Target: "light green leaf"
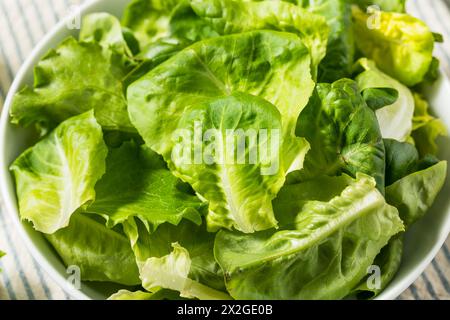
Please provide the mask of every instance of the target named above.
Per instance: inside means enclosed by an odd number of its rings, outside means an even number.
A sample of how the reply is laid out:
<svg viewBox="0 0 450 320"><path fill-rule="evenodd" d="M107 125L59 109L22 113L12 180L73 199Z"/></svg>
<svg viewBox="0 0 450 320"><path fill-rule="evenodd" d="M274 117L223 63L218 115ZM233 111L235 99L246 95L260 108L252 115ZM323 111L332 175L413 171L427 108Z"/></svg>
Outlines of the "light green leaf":
<svg viewBox="0 0 450 320"><path fill-rule="evenodd" d="M292 3L297 3L311 12L319 15L325 17L330 29L330 33L328 41L326 55L319 65L319 82L327 82L331 83L345 77L349 77L351 73L351 69L354 63L355 47L352 18L351 3L347 0L293 0Z"/></svg>
<svg viewBox="0 0 450 320"><path fill-rule="evenodd" d="M126 27L132 31L138 40L142 49L149 44L159 39L169 35L169 23L172 10L182 1L180 0L133 0L127 7L124 12L122 20L122 25Z"/></svg>
<svg viewBox="0 0 450 320"><path fill-rule="evenodd" d="M107 13L92 13L83 17L82 23L82 27L80 31L79 40L83 42L90 42L97 43L107 48L110 48L122 54L132 55L124 36L120 22L116 17Z"/></svg>
<svg viewBox="0 0 450 320"><path fill-rule="evenodd" d="M303 181L323 175L333 176L342 173L346 173L354 177L360 172L367 174L375 178L379 188L384 189L385 159L385 151L378 123L375 114L366 104L355 82L348 79L343 79L331 84L317 84L316 91L308 105L300 116L297 129L297 134L307 139L311 145L311 151L307 154L303 170L295 175L300 175L296 179Z"/></svg>
<svg viewBox="0 0 450 320"><path fill-rule="evenodd" d="M51 243L64 262L66 266L77 266L80 270L81 280L88 281L103 281L114 282L125 285L136 285L140 283L138 269L135 261L133 252L130 247L128 239L122 234L114 230L109 229L101 222L97 222L84 214L78 213L72 216L69 226L45 237Z"/></svg>
<svg viewBox="0 0 450 320"><path fill-rule="evenodd" d="M228 300L231 298L226 294L210 288L192 280L188 277L191 266L191 260L188 251L175 242L173 245L173 252L168 255L161 258L149 258L142 267L141 274L142 284L145 289L149 291L155 291L164 288L180 292L181 297L190 298L196 298L202 300Z"/></svg>
<svg viewBox="0 0 450 320"><path fill-rule="evenodd" d="M397 140L401 142L405 142L411 134L413 125L412 121L414 113L414 99L412 93L408 88L379 70L373 61L363 58L357 62L365 71L357 76L356 81L361 91L370 88L390 88L395 89L398 93L398 98L396 102L380 109L375 112L377 116L383 138Z"/></svg>
<svg viewBox="0 0 450 320"><path fill-rule="evenodd" d="M21 219L32 221L36 230L45 233L51 234L62 228L68 226L71 215L81 207L87 204L95 199L95 185L105 172L105 160L107 153L107 149L103 141L102 129L95 119L93 112L88 112L65 121L46 137L31 148L26 151L12 164L11 169L15 177Z"/></svg>
<svg viewBox="0 0 450 320"><path fill-rule="evenodd" d="M403 13L405 12L405 8L406 0L351 0L355 3L359 5L362 9L366 9L369 6L377 6L382 10L388 12L394 12Z"/></svg>
<svg viewBox="0 0 450 320"><path fill-rule="evenodd" d="M415 108L413 122L413 131L412 136L416 146L421 156L424 157L427 155L437 155L439 150L437 143L437 138L448 135L448 129L442 121L430 115L428 102L418 94L414 93Z"/></svg>
<svg viewBox="0 0 450 320"><path fill-rule="evenodd" d="M132 121L148 145L158 153L162 155L175 175L192 185L196 192L209 201L208 227L213 231L220 227L235 228L247 232L266 229L276 225L270 203L283 183L285 174L293 168L301 168L308 144L294 135L294 129L299 114L306 104L314 85L309 71L310 59L306 48L295 35L270 31L260 31L216 38L200 42L184 50L159 66L130 86L128 92L129 110ZM219 129L222 143L227 130L268 130L268 142L277 140L273 129L282 130L282 158L277 150L262 162L260 158L256 163L243 165L209 165L200 159L201 164L187 163L182 156L173 156L174 148L180 143L166 137L173 137L182 130L188 130L188 135L193 134L197 122L205 129ZM279 163L280 171L276 166L272 175L260 175L261 167ZM189 139L181 139L188 140L188 153L212 144L189 146ZM224 155L235 150L224 151L220 143L216 143L217 149ZM236 94L236 92L246 92L260 97L253 97L247 94ZM294 108L291 101L296 101Z"/></svg>
<svg viewBox="0 0 450 320"><path fill-rule="evenodd" d="M434 47L434 38L432 33L426 24L414 17L407 14L383 12L377 12L370 16L354 6L353 15L355 25L354 29L356 40L356 44L363 55L375 61L379 68L386 73L408 86L413 86L423 81L429 69L433 59L432 55Z"/></svg>
<svg viewBox="0 0 450 320"><path fill-rule="evenodd" d="M183 184L167 169L163 160L147 147L137 145L133 142L125 142L119 149L111 149L106 162L106 173L95 187L96 195L95 201L89 207L87 211L101 215L107 220L109 227L122 223L132 217L136 217L143 221L149 229L153 231L161 224L166 222L176 225L184 218L188 219L198 224L202 221L199 211L205 206L196 196L189 192Z"/></svg>
<svg viewBox="0 0 450 320"><path fill-rule="evenodd" d="M114 294L109 297L108 300L181 300L179 293L169 290L164 290L164 289L153 293L141 291L137 291L133 292L126 290L121 290Z"/></svg>
<svg viewBox="0 0 450 320"><path fill-rule="evenodd" d="M368 268L392 236L403 230L403 226L396 209L386 204L373 179L360 173L357 178L337 197L328 202L312 201L306 203L296 217L296 230L285 230L273 233L266 231L252 235L244 235L236 232L220 231L216 237L215 248L215 256L225 273L227 288L231 296L236 299L339 299L347 296L366 274Z"/></svg>
<svg viewBox="0 0 450 320"><path fill-rule="evenodd" d="M172 249L172 243L176 242L185 248L190 252L191 266L189 273L189 278L217 290L225 291L223 273L214 258L213 249L215 234L208 233L204 225L200 226L184 219L177 227L167 223L162 225L154 233L149 233L147 229L142 222L135 219L129 219L124 225L124 230L130 239L133 250L135 254L137 263L140 268L145 264L146 260L153 257L160 258L171 253Z"/></svg>
<svg viewBox="0 0 450 320"><path fill-rule="evenodd" d="M55 50L51 50L35 67L35 79L34 88L26 87L15 95L11 109L12 123L27 126L34 124L45 131L53 128L66 119L93 109L99 122L105 129L135 132L128 118L126 101L123 93L124 89L121 81L129 71L129 67L124 65L123 56L106 49L95 43L79 43L74 38L69 38L60 44Z"/></svg>
<svg viewBox="0 0 450 320"><path fill-rule="evenodd" d="M392 185L386 188L386 199L388 203L398 208L401 217L407 227L408 227L423 217L430 208L444 185L447 175L447 162L443 161L427 169L416 172L398 181Z"/></svg>
<svg viewBox="0 0 450 320"><path fill-rule="evenodd" d="M344 174L336 177L323 176L300 183L290 184L286 184L280 191L277 197L273 202L274 211L275 213L281 229L292 229L295 225L295 219L298 214L309 201L316 201L327 202L340 195L348 185L352 183L352 178Z"/></svg>
<svg viewBox="0 0 450 320"><path fill-rule="evenodd" d="M191 6L198 17L209 22L220 35L225 35L256 30L272 30L290 32L297 34L308 49L311 54L311 59L312 71L315 77L317 74L317 68L319 64L325 56L327 48L329 29L325 19L295 5L281 1L264 1L260 2L254 1L218 0L190 0Z"/></svg>

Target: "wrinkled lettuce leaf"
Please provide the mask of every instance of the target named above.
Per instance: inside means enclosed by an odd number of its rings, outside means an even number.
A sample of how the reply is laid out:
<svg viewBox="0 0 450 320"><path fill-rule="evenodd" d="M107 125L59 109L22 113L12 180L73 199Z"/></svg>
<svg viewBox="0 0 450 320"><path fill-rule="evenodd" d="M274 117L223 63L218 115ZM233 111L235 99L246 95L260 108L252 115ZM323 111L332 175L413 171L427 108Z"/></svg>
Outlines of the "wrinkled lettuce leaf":
<svg viewBox="0 0 450 320"><path fill-rule="evenodd" d="M384 72L408 86L413 86L423 81L429 69L433 59L434 37L427 25L420 20L412 16L407 14L384 12L378 12L375 16L371 17L356 7L353 7L353 14L355 25L354 29L356 42L358 49L368 58L374 60L379 68Z"/></svg>
<svg viewBox="0 0 450 320"><path fill-rule="evenodd" d="M378 6L382 11L404 13L405 11L406 0L353 0L351 1L357 4L363 9L365 9L370 6Z"/></svg>
<svg viewBox="0 0 450 320"><path fill-rule="evenodd" d="M330 33L327 48L327 53L323 60L319 66L319 70L318 81L332 83L342 78L349 77L351 73L351 69L354 62L355 46L353 31L352 13L351 8L351 3L346 0L297 0L298 4L307 9L313 13L323 16L327 21L330 28Z"/></svg>
<svg viewBox="0 0 450 320"><path fill-rule="evenodd" d="M108 229L102 221L97 221L84 214L78 213L72 216L69 226L45 237L50 242L64 262L66 266L76 266L80 268L80 276L83 281L104 281L113 282L125 285L135 285L140 284L139 274L135 259L128 240L126 236L114 230Z"/></svg>
<svg viewBox="0 0 450 320"><path fill-rule="evenodd" d="M414 93L415 108L413 122L413 128L412 137L419 152L422 158L428 155L437 155L439 150L437 143L437 138L448 135L448 130L442 120L436 118L430 114L428 102L418 94Z"/></svg>
<svg viewBox="0 0 450 320"><path fill-rule="evenodd" d="M447 162L443 161L435 165L424 170L416 172L403 178L386 188L386 199L388 203L398 208L401 217L407 227L408 227L423 217L430 208L444 185L447 175Z"/></svg>
<svg viewBox="0 0 450 320"><path fill-rule="evenodd" d="M105 161L107 154L107 148L103 140L102 129L96 120L92 110L87 113L68 119L42 140L26 151L12 164L10 169L14 175L15 179L21 219L31 221L35 229L44 233L51 234L62 228L68 226L71 215L81 207L95 200L95 185L105 172Z"/></svg>
<svg viewBox="0 0 450 320"><path fill-rule="evenodd" d="M394 139L403 142L407 140L411 133L413 128L414 102L413 96L410 90L399 82L379 70L373 61L364 58L357 62L365 71L360 74L355 78L361 91L371 88L390 88L395 89L398 93L398 98L396 102L379 109L375 112L379 123L383 138L390 139Z"/></svg>
<svg viewBox="0 0 450 320"><path fill-rule="evenodd" d="M171 13L182 0L133 0L127 7L124 12L122 20L122 25L132 31L139 42L141 50L151 43L164 37L169 35L169 22Z"/></svg>
<svg viewBox="0 0 450 320"><path fill-rule="evenodd" d="M92 13L83 17L82 24L80 31L79 40L83 42L92 42L97 43L107 48L111 48L119 53L126 54L131 56L132 54L127 42L119 20L114 16L107 13Z"/></svg>
<svg viewBox="0 0 450 320"><path fill-rule="evenodd" d="M102 215L107 221L110 227L120 224L132 217L138 217L150 230L154 230L161 224L167 222L176 225L184 218L188 219L198 224L202 221L199 211L205 205L194 195L167 169L163 160L146 146L139 146L133 142L125 142L120 148L111 149L106 161L106 173L95 187L96 197L95 201L89 206L88 211Z"/></svg>
<svg viewBox="0 0 450 320"><path fill-rule="evenodd" d="M359 172L367 174L375 178L380 189L384 188L385 160L385 151L378 123L375 114L366 104L355 82L348 79L343 79L331 84L318 84L314 94L308 105L299 117L297 128L297 135L306 138L311 145L311 149L305 158L304 169L292 175L292 179L299 179L303 181L323 175L331 176L344 173L354 176Z"/></svg>
<svg viewBox="0 0 450 320"><path fill-rule="evenodd" d="M188 251L177 243L173 243L173 250L170 254L160 258L150 258L146 261L141 270L141 277L143 287L150 292L158 290L162 288L180 292L180 296L185 298L205 300L230 300L229 296L221 291L215 290L189 278L189 274L192 262Z"/></svg>
<svg viewBox="0 0 450 320"><path fill-rule="evenodd" d="M218 34L225 35L256 30L272 30L290 32L298 35L311 53L311 62L313 74L316 78L318 66L326 54L329 32L329 28L324 18L318 15L313 14L306 10L293 4L281 1L264 1L260 2L254 1L218 0L190 0L191 7L200 20L204 20L210 23ZM202 40L198 38L194 40Z"/></svg>
<svg viewBox="0 0 450 320"><path fill-rule="evenodd" d="M191 264L189 272L189 278L219 291L225 291L224 279L222 271L214 258L213 249L215 234L207 232L205 225L199 226L189 221L184 220L177 226L172 225L167 223L162 225L153 233L149 233L146 227L141 221L134 219L130 219L123 224L125 233L128 235L135 255L137 264L141 268L149 258L160 258L170 254L173 249L171 244L176 242L188 250L190 256Z"/></svg>
<svg viewBox="0 0 450 320"><path fill-rule="evenodd" d="M336 177L322 176L300 183L296 183L286 184L280 191L277 197L273 202L274 211L277 219L279 221L280 229L292 229L295 224L295 219L298 214L308 202L313 201L329 202L334 198L339 196L352 182L352 178L349 176L344 174Z"/></svg>
<svg viewBox="0 0 450 320"><path fill-rule="evenodd" d="M418 170L419 162L419 155L417 150L412 144L408 143L403 143L395 140L389 139L385 139L384 142L386 153L386 175L385 173L386 181L386 186L390 186L397 181Z"/></svg>
<svg viewBox="0 0 450 320"><path fill-rule="evenodd" d="M127 131L133 132L135 130L129 120L123 86L121 80L129 71L129 66L124 64L123 56L110 50L106 50L96 43L77 42L74 38L69 38L61 43L55 50L51 50L35 67L35 77L34 88L26 87L15 95L11 109L12 123L27 127L32 124L36 124L44 132L55 127L64 120L87 111L93 109L99 122L105 129Z"/></svg>
<svg viewBox="0 0 450 320"><path fill-rule="evenodd" d="M395 236L389 241L388 245L384 247L374 261L373 265L379 267L381 272L380 285L379 287L369 279L370 275L361 282L353 291L350 295L356 296L359 299L369 299L373 298L383 291L395 276L401 264L403 251L403 233Z"/></svg>
<svg viewBox="0 0 450 320"><path fill-rule="evenodd" d="M284 175L293 167L301 167L304 156L308 149L307 142L295 136L294 131L298 115L306 104L314 86L310 72L310 59L307 49L295 35L270 31L259 31L215 38L199 42L176 55L130 86L128 92L129 110L132 121L148 145L165 159L176 176L191 184L195 191L210 202L208 225L212 231L220 227L234 227L247 233L276 226L270 202L284 182ZM184 157L172 154L178 142L170 138L181 129L187 129L193 134L196 122L206 129L219 129L222 135L229 129L267 129L269 141L276 138L272 133L276 129L282 132L283 154L274 151L267 159L259 159L257 163L248 165L208 165L186 164ZM260 175L261 169L269 164L277 164L280 158L279 171L276 167L272 175ZM223 143L218 149L223 151ZM293 108L292 101L297 103ZM292 60L293 55L298 59Z"/></svg>
<svg viewBox="0 0 450 320"><path fill-rule="evenodd" d="M367 269L392 236L404 230L396 208L388 206L378 189L374 179L359 173L357 178L337 197L328 202L311 201L303 205L295 220L296 229L273 232L266 231L251 235L246 235L235 232L221 231L217 235L214 248L215 256L225 273L227 289L234 299L338 299L347 296L366 274Z"/></svg>
<svg viewBox="0 0 450 320"><path fill-rule="evenodd" d="M183 300L177 292L165 289L157 291L153 293L141 291L137 291L133 292L126 290L120 290L116 293L110 296L107 300Z"/></svg>

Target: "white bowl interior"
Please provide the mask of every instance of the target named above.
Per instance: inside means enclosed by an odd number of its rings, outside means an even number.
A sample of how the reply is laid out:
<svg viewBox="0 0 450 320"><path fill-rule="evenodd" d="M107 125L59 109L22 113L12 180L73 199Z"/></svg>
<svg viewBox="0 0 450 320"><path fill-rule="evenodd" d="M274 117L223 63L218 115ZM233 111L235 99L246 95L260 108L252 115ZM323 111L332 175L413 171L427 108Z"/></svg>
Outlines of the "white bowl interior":
<svg viewBox="0 0 450 320"><path fill-rule="evenodd" d="M58 24L52 32L45 37L21 68L11 88L3 110L0 127L0 176L1 190L6 208L29 250L42 268L62 287L75 299L103 299L119 288L112 284L84 282L80 290L75 289L67 280L68 276L65 267L55 252L41 234L35 231L29 223L21 222L18 215L14 183L8 169L13 160L30 145L31 134L26 130L9 124L9 111L13 95L25 84L33 84L33 67L48 50L58 45L62 40L70 35L77 36L77 30L70 30L65 23L72 18L67 19ZM420 275L435 256L448 236L450 229L450 180L447 176L446 185L435 204L425 218L411 228L406 235L404 255L401 267L395 278L377 299L394 299L410 286ZM428 97L436 115L442 119L450 129L450 112L447 108L448 95L450 94L450 85L445 76L441 75L440 79L429 91ZM108 12L117 16L121 17L124 8L130 0L99 0L88 3L81 8L82 14L97 12ZM450 161L450 138L446 138L439 141L442 150L441 159Z"/></svg>

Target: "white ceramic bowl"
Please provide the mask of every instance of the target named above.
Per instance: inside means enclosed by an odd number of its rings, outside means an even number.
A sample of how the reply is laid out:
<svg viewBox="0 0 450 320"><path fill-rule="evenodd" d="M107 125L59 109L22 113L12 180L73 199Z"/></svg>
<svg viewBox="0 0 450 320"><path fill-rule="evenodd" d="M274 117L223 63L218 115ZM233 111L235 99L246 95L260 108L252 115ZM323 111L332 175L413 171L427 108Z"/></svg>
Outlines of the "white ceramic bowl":
<svg viewBox="0 0 450 320"><path fill-rule="evenodd" d="M13 160L29 145L29 133L25 130L10 124L9 112L13 95L25 84L33 84L33 67L48 50L54 47L65 38L70 35L77 36L77 30L70 30L67 26L69 21L73 21L73 17L69 17L57 25L40 43L33 51L20 70L8 94L2 114L0 126L0 186L8 217L14 224L32 255L43 269L63 288L75 299L103 299L116 290L114 286L105 285L100 283L83 283L80 290L75 289L67 280L66 269L59 258L41 234L33 230L30 224L21 222L19 217L13 180L8 169ZM444 243L450 231L450 181L448 177L446 184L436 203L425 218L411 228L406 235L405 247L402 265L396 277L377 299L395 299L415 281L430 263ZM434 111L446 124L450 129L450 110L447 105L450 98L450 86L448 81L442 73L439 81L429 91L428 97ZM89 2L81 7L81 15L93 12L108 12L120 17L129 0L99 0ZM450 161L450 138L440 140L442 152L440 158Z"/></svg>

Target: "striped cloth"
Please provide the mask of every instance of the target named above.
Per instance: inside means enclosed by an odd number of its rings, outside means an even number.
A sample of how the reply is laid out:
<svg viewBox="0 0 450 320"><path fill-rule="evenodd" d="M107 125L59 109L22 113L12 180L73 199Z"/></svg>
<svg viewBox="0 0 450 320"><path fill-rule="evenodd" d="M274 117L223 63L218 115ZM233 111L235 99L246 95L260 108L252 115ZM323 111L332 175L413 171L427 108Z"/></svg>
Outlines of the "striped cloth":
<svg viewBox="0 0 450 320"><path fill-rule="evenodd" d="M37 43L54 24L67 14L73 5L78 5L84 0L0 0L0 105L2 105L12 81L21 64ZM0 299L70 299L69 295L65 292L51 279L44 272L30 255L2 209L0 213L0 250L7 252L6 256L0 259L0 267L3 271L0 275ZM450 299L450 238L436 258L421 277L406 291L401 295L400 299L416 300L425 299ZM437 47L436 55L441 59L443 68L450 77L450 0L433 0L429 1L414 0L410 2L410 12L427 22L435 32L442 33L447 41Z"/></svg>

